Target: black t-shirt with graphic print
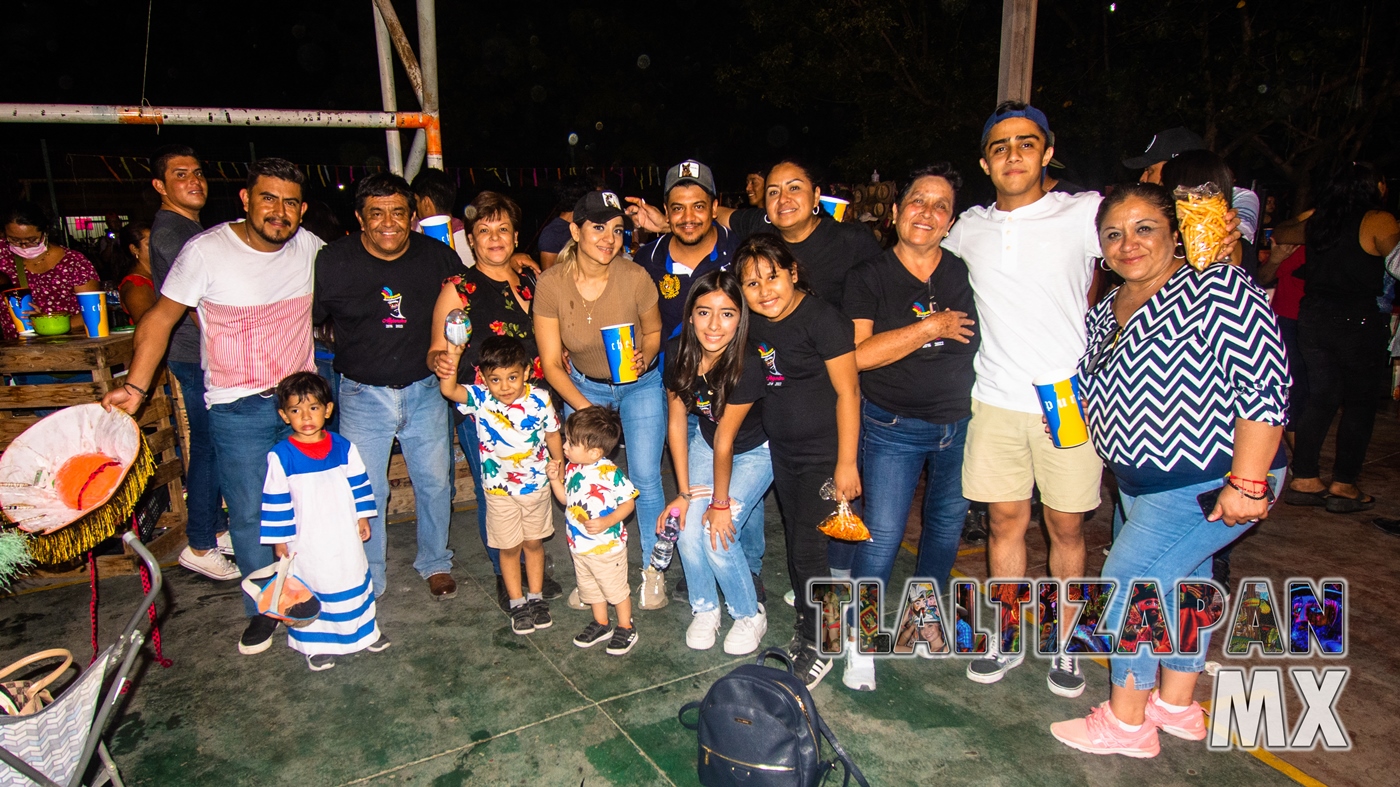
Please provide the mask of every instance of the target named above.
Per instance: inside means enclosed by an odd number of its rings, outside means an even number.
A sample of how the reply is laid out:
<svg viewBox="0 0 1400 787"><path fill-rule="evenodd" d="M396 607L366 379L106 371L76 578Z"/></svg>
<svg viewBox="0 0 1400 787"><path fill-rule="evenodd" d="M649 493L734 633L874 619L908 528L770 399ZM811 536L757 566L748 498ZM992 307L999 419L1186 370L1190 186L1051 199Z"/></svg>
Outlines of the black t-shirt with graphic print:
<svg viewBox="0 0 1400 787"><path fill-rule="evenodd" d="M740 379L726 400L726 406L753 403L734 438L733 455L737 456L758 447L768 440L763 428L763 398L767 393L766 369L758 354L750 346L744 357ZM687 403L689 412L697 415L700 432L707 444L713 448L718 423L712 406L716 399L713 388L703 376L697 382L693 399ZM680 338L668 342L665 355L666 365L663 378L668 392L676 378L675 359L679 356Z"/></svg>
<svg viewBox="0 0 1400 787"><path fill-rule="evenodd" d="M892 248L854 268L848 276L843 310L851 320L872 320L874 334L901 329L946 309L964 312L976 323L977 315L966 262L944 249L939 264L927 281L920 281L902 264ZM861 391L866 399L892 414L946 425L970 416L971 390L975 379L973 360L980 343L980 325L971 326L973 335L968 345L948 338L926 344L896 362L861 373Z"/></svg>
<svg viewBox="0 0 1400 787"><path fill-rule="evenodd" d="M880 253L881 249L870 230L858 222L840 222L822 212L817 226L807 238L797 243L789 243L782 239L777 229L767 222L764 210L755 208L737 210L730 216L729 223L734 233L741 241L754 234L765 232L776 235L798 262L813 291L828 303L840 309L845 281L849 271L858 263Z"/></svg>
<svg viewBox="0 0 1400 787"><path fill-rule="evenodd" d="M316 260L313 323L319 325L329 318L334 321L336 348L334 370L359 383L376 386L406 385L432 374L425 364L434 329L432 314L444 280L462 269L460 260L450 247L418 233L411 233L408 248L397 260L384 261L368 253L358 232L335 241L321 249Z"/></svg>
<svg viewBox="0 0 1400 787"><path fill-rule="evenodd" d="M749 337L765 366L768 390L763 409L763 422L774 458L796 463L833 462L837 456L836 393L825 365L826 361L854 351L854 327L850 319L824 300L808 294L787 318L774 322L756 314L751 315Z"/></svg>

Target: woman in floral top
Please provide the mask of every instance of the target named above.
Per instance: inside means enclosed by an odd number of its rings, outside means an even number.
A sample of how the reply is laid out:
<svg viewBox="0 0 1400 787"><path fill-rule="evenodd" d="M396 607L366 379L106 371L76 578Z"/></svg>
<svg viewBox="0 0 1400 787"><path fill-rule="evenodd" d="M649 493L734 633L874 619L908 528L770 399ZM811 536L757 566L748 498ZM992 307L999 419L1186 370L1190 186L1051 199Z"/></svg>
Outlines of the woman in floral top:
<svg viewBox="0 0 1400 787"><path fill-rule="evenodd" d="M0 248L0 271L18 286L16 258L23 258L28 286L32 293L32 303L36 313L66 313L76 315L80 312L75 292L100 292L99 276L91 262L81 253L49 242L47 218L38 206L30 202L18 202L3 214L5 242ZM17 339L18 332L12 319L0 320L0 331L5 339Z"/></svg>
<svg viewBox="0 0 1400 787"><path fill-rule="evenodd" d="M521 210L513 200L497 193L488 191L480 193L465 210L465 229L476 260L475 266L447 279L434 310L434 325L444 325L449 312L460 308L470 316L472 329L471 338L458 362L446 353L447 343L444 331L436 330L428 354L428 366L442 378L453 378L466 386L477 382L476 365L482 340L493 335L511 336L520 340L532 360L532 379L538 385L542 377L530 313L534 287L533 271L526 267L520 275L513 270L510 261L516 249ZM469 416L457 426L458 439L471 468L477 500L483 499L483 483L477 434L473 418ZM477 507L479 529L484 544L486 540L485 505ZM500 583L499 552L488 546L487 550Z"/></svg>

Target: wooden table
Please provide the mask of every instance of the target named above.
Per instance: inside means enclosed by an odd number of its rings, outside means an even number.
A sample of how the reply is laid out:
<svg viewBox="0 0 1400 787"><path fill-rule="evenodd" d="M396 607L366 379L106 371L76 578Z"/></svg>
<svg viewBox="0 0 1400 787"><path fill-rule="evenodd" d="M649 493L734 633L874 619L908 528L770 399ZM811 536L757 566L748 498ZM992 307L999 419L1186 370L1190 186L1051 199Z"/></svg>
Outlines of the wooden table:
<svg viewBox="0 0 1400 787"><path fill-rule="evenodd" d="M0 386L0 451L41 417L35 412L97 401L108 391L119 386L133 355L133 334L128 332L92 339L79 332L55 337L23 337L13 342L0 342L0 374L68 374L87 372L92 380L30 385ZM156 523L155 534L146 546L159 557L183 546L187 514L182 483L182 463L176 452L177 432L176 405L167 391L168 378L164 365L158 370L148 398L136 416L158 466L147 486L146 496L169 493L168 508ZM134 555L127 549L124 554L99 557L99 574L130 573L137 567Z"/></svg>

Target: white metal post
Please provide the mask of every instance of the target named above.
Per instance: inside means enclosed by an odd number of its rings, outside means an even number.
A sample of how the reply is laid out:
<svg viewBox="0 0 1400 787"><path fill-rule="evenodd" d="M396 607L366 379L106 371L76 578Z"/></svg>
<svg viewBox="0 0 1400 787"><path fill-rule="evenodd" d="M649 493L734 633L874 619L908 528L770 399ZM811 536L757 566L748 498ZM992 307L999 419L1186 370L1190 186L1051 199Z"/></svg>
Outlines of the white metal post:
<svg viewBox="0 0 1400 787"><path fill-rule="evenodd" d="M374 17L376 46L381 87L382 104L385 111L395 111L397 107L393 65L393 54L388 29L379 8L370 0ZM404 165L400 133L394 128L385 131L386 138L388 167L393 174L404 175Z"/></svg>

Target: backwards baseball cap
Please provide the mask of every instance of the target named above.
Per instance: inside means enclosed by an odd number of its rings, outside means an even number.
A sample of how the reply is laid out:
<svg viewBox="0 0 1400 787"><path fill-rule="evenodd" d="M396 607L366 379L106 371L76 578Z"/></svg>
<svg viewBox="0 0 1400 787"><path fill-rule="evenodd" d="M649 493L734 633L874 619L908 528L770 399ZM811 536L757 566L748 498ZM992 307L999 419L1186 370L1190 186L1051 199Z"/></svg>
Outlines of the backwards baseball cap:
<svg viewBox="0 0 1400 787"><path fill-rule="evenodd" d="M606 223L616 217L625 216L620 198L614 193L610 191L591 191L582 197L575 205L573 211L573 223L579 225L586 223Z"/></svg>
<svg viewBox="0 0 1400 787"><path fill-rule="evenodd" d="M1047 146L1054 146L1054 136L1050 129L1047 117L1043 112L1030 105L1021 105L1017 102L1007 102L998 107L998 111L993 113L984 124L979 149L984 149L988 141L992 128L1002 121L1013 118L1026 118L1035 123L1045 135Z"/></svg>
<svg viewBox="0 0 1400 787"><path fill-rule="evenodd" d="M1206 149L1205 141L1199 136L1185 127L1175 127L1160 132L1155 135L1142 155L1121 161L1123 166L1129 169L1144 169L1155 164L1169 160L1186 151Z"/></svg>
<svg viewBox="0 0 1400 787"><path fill-rule="evenodd" d="M687 183L692 183L699 186L712 198L716 195L716 188L710 168L696 160L686 160L674 166L667 171L664 181L663 195L668 195L674 187Z"/></svg>

